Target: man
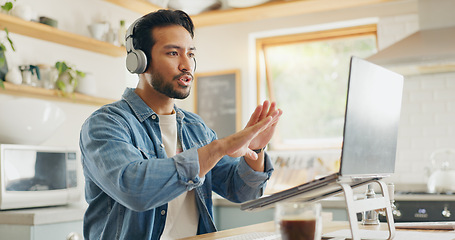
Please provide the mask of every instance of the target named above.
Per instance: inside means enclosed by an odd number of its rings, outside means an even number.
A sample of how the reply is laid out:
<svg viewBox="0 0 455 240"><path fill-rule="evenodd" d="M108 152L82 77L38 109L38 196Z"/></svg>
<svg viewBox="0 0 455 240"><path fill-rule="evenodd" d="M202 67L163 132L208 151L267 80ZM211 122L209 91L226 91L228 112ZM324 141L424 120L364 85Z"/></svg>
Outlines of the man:
<svg viewBox="0 0 455 240"><path fill-rule="evenodd" d="M262 150L272 137L275 127L282 112L272 103L266 102L256 108L244 130L222 139L217 139L215 133L205 125L200 117L175 106L174 99L185 99L190 93L195 65L195 48L193 44L193 25L189 16L181 11L160 10L146 15L134 23L127 33L127 50L132 54L145 54L144 66L141 70L141 60L128 54L127 65L130 71L139 73L139 81L136 89L126 89L121 100L103 107L93 113L81 127L80 145L86 185L86 200L89 205L84 218L84 239L174 239L216 231L213 221L211 196L212 190L231 201L240 202L260 197L273 169L270 160Z"/></svg>

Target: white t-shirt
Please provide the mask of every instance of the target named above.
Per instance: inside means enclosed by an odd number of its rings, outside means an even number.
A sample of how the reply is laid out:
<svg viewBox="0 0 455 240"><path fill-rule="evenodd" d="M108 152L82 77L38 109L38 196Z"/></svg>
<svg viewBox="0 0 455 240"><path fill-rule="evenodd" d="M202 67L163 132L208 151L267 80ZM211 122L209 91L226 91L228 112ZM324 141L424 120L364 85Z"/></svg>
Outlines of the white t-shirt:
<svg viewBox="0 0 455 240"><path fill-rule="evenodd" d="M199 217L195 200L195 194L193 189L192 191L186 192L182 194L168 203L168 210L165 225L161 239L176 239L197 235L197 230ZM183 151L180 142L177 137L177 128L176 115L175 113L171 115L159 115L159 121L161 132L163 142L167 156L171 157Z"/></svg>

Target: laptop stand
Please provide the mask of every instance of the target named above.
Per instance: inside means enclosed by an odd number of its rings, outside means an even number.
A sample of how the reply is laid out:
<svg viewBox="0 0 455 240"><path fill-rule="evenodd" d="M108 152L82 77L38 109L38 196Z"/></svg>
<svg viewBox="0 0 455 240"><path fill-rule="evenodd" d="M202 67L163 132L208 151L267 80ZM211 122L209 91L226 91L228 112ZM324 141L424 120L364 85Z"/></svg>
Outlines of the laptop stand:
<svg viewBox="0 0 455 240"><path fill-rule="evenodd" d="M369 198L357 200L354 200L354 194L352 189L350 185L345 183L339 183L341 186L344 192L351 232L352 240L361 240L360 235L357 217L357 213L373 210L385 209L386 216L388 227L389 235L388 239L390 240L394 238L395 234L395 228L393 216L391 208L389 195L387 185L383 182L379 180L374 181L379 184L381 188L382 192L382 196L374 198Z"/></svg>

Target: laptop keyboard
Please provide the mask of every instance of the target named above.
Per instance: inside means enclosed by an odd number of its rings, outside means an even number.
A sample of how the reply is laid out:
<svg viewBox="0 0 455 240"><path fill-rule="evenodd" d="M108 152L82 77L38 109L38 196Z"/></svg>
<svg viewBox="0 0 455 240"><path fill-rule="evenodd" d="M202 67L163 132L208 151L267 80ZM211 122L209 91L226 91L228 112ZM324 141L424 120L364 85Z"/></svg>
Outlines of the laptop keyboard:
<svg viewBox="0 0 455 240"><path fill-rule="evenodd" d="M250 232L252 233L247 233L218 239L219 240L264 240L281 240L281 236L279 233L273 232Z"/></svg>

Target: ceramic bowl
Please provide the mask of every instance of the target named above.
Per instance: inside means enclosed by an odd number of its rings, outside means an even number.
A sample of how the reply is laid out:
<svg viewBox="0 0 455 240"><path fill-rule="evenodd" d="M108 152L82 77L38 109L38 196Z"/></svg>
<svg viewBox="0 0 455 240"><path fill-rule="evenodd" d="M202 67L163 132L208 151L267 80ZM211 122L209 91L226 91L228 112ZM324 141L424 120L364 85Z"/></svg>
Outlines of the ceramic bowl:
<svg viewBox="0 0 455 240"><path fill-rule="evenodd" d="M270 1L271 0L246 0L248 1L242 0L227 0L226 2L229 7L236 8L244 8L251 7L263 4Z"/></svg>
<svg viewBox="0 0 455 240"><path fill-rule="evenodd" d="M56 131L64 122L66 118L65 113L57 106L51 102L43 100L36 99L18 98L20 99L15 99L0 101L0 143L11 144L39 145L53 135Z"/></svg>
<svg viewBox="0 0 455 240"><path fill-rule="evenodd" d="M189 15L195 15L203 12L207 10L221 6L221 2L218 0L190 0L192 1L184 0L169 0L168 7L172 9L177 9L182 10L185 12Z"/></svg>
<svg viewBox="0 0 455 240"><path fill-rule="evenodd" d="M147 0L151 3L158 6L163 8L167 8L168 6L168 4L169 0Z"/></svg>

